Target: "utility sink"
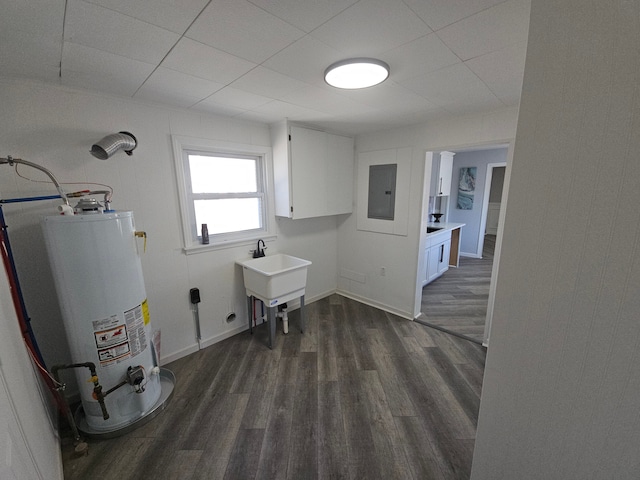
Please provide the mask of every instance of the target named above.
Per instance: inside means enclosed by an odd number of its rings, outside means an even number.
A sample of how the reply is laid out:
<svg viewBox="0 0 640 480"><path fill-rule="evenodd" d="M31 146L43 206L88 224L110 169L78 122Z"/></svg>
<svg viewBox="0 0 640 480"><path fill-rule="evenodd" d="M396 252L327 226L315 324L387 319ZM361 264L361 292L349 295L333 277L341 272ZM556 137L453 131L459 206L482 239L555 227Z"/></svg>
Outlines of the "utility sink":
<svg viewBox="0 0 640 480"><path fill-rule="evenodd" d="M254 296L262 300L270 307L280 304L304 295L306 286L307 268L313 262L285 254L276 254L267 256L235 262L243 267L244 284L248 296Z"/></svg>

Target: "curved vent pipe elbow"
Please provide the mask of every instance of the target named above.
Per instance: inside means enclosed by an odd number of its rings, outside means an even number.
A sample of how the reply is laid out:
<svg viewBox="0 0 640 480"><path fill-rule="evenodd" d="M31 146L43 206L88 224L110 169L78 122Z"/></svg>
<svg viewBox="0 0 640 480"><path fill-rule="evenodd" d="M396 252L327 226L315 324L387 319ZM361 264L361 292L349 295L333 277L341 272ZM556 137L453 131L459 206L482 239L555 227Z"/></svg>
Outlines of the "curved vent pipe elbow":
<svg viewBox="0 0 640 480"><path fill-rule="evenodd" d="M106 160L119 150L123 149L127 155L132 155L132 151L137 147L137 140L134 135L128 132L118 132L120 133L108 135L92 146L90 153L95 157L102 160Z"/></svg>

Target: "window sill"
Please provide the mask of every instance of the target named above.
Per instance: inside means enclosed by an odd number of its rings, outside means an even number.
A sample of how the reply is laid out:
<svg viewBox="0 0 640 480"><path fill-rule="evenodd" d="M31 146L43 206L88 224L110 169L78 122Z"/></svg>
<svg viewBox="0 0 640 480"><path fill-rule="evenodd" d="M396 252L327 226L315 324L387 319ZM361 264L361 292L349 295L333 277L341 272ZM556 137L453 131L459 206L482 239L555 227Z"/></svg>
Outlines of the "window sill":
<svg viewBox="0 0 640 480"><path fill-rule="evenodd" d="M235 240L231 240L224 242L205 244L194 243L188 246L183 247L183 252L187 255L196 254L244 246L251 247L250 250L254 250L256 247L257 241L261 239L265 241L275 240L278 237L274 234L265 234L265 235L253 238L248 238Z"/></svg>

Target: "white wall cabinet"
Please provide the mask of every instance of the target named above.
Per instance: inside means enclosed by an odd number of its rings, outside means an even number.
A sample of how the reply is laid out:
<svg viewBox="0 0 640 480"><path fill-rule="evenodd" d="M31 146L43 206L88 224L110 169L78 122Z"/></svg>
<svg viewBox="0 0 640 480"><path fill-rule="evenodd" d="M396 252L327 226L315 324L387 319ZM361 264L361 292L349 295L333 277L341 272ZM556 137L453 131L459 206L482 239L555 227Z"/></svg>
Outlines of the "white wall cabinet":
<svg viewBox="0 0 640 480"><path fill-rule="evenodd" d="M354 138L334 134L290 124L285 121L271 126L273 152L276 216L298 219L352 213L353 207Z"/></svg>
<svg viewBox="0 0 640 480"><path fill-rule="evenodd" d="M435 196L450 196L451 192L451 188L453 168L453 157L455 153L447 151L440 152L440 159L438 165L438 170Z"/></svg>

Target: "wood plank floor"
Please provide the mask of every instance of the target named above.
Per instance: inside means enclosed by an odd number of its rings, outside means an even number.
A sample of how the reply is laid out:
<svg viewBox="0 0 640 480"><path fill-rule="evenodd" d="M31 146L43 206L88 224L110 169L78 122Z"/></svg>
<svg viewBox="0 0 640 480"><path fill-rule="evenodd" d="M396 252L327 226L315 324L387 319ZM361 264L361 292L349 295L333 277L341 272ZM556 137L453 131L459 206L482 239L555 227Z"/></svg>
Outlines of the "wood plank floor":
<svg viewBox="0 0 640 480"><path fill-rule="evenodd" d="M421 314L417 320L425 324L442 328L476 342L482 343L484 332L495 245L495 235L485 235L482 259L466 257L461 257L459 268L451 268L440 277L423 288Z"/></svg>
<svg viewBox="0 0 640 480"><path fill-rule="evenodd" d="M473 343L334 294L307 306L307 332L301 335L297 327L297 310L290 313L290 332L286 336L278 329L276 349L268 350L266 324L258 326L253 335L246 331L166 366L178 377L174 395L166 409L149 423L121 437L107 440L89 440L89 454L81 457L74 456L70 438L63 438L64 479L138 480L143 479L390 479L469 479L486 350Z"/></svg>

